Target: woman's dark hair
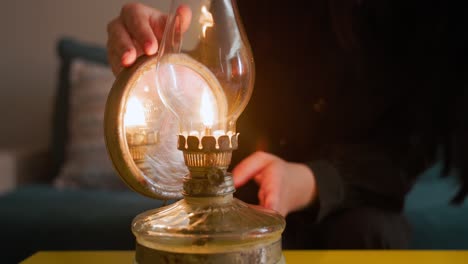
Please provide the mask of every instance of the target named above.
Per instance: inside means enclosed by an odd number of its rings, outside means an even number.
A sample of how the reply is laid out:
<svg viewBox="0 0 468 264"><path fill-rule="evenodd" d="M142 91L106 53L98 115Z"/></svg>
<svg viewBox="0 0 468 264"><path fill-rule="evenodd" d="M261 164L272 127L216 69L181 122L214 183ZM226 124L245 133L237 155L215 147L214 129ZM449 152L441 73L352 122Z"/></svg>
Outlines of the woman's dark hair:
<svg viewBox="0 0 468 264"><path fill-rule="evenodd" d="M371 68L375 64L387 64L384 68L388 78L400 80L392 82L405 84L410 104L408 114L414 122L408 139L411 143L408 168L409 173L420 172L438 159L442 159L444 166L443 175L455 174L458 178L461 187L451 202L460 204L468 194L468 17L468 10L462 1L427 0L421 1L363 0L329 0L333 29L342 48L357 59L361 63Z"/></svg>

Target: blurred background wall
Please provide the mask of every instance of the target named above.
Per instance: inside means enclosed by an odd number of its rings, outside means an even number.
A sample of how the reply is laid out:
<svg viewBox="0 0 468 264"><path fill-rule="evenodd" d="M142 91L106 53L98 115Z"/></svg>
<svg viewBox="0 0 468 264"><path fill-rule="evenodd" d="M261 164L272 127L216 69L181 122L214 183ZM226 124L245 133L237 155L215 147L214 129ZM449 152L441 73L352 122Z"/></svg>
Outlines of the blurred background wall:
<svg viewBox="0 0 468 264"><path fill-rule="evenodd" d="M1 36L0 49L0 148L19 148L42 147L47 145L50 138L51 116L57 77L58 66L58 58L55 51L56 41L63 36L69 36L83 41L105 45L107 36L106 29L107 23L119 14L121 6L129 1L119 0L17 0L13 1L3 1L0 10L0 32ZM170 0L142 0L141 2L168 11Z"/></svg>

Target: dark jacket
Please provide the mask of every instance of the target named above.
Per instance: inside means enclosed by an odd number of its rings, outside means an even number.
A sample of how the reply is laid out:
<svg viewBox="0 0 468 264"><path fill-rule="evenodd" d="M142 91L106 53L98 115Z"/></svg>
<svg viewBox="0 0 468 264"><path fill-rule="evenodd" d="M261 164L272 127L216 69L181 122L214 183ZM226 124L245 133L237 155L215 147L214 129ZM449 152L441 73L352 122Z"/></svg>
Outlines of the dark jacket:
<svg viewBox="0 0 468 264"><path fill-rule="evenodd" d="M462 7L455 7L442 1L309 1L303 1L239 0L238 5L253 51L256 64L256 82L251 101L239 120L240 146L234 157L234 164L255 150L271 152L289 161L304 162L309 164L316 177L318 192L319 220L338 209L369 206L398 212L402 210L405 197L419 173L434 163L439 148L445 153L454 152L449 143L454 130L448 129L457 122L461 110L457 100L463 97L465 62L458 62L459 58L466 58L466 34L451 34L452 30L464 30L465 21L451 21L452 12L465 12Z"/></svg>

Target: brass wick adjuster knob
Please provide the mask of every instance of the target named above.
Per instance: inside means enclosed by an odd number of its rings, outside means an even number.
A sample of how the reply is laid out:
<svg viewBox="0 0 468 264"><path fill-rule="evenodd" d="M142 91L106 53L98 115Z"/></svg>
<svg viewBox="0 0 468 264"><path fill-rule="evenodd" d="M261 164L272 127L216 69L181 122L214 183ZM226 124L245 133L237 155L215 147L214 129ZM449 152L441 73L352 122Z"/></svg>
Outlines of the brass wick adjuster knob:
<svg viewBox="0 0 468 264"><path fill-rule="evenodd" d="M206 174L206 176L210 184L215 185L219 185L223 183L225 174L224 171L216 167L212 167L210 168L209 168Z"/></svg>

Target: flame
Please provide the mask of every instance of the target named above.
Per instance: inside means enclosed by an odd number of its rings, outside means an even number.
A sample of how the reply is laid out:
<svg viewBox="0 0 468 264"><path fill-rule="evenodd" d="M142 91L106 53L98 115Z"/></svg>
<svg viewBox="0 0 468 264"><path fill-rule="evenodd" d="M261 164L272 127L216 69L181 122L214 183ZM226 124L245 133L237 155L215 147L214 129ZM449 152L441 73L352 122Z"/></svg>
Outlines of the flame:
<svg viewBox="0 0 468 264"><path fill-rule="evenodd" d="M207 88L205 88L202 95L200 107L200 116L204 125L208 128L212 127L214 123L214 110L213 102L208 92Z"/></svg>
<svg viewBox="0 0 468 264"><path fill-rule="evenodd" d="M124 122L125 126L129 127L130 126L146 126L145 115L145 111L142 103L135 97L131 97L128 101L124 118Z"/></svg>
<svg viewBox="0 0 468 264"><path fill-rule="evenodd" d="M201 10L201 14L199 22L202 24L202 31L203 37L206 37L206 29L209 27L213 27L214 23L212 14L210 13L206 7L207 6L202 6Z"/></svg>

